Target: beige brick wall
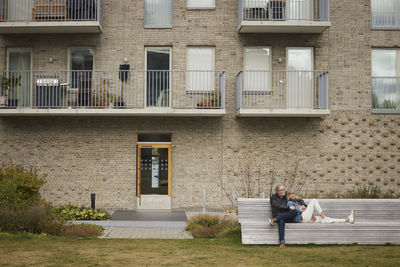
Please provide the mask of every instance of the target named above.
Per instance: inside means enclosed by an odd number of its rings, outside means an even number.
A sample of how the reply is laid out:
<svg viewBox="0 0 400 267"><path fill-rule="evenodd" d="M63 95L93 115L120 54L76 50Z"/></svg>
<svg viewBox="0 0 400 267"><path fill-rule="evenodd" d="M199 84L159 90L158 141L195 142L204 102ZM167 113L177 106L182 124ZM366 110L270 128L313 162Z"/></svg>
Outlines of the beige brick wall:
<svg viewBox="0 0 400 267"><path fill-rule="evenodd" d="M400 42L400 31L371 31L370 26L370 0L330 0L331 27L322 34L240 34L236 33L237 5L234 0L217 0L216 11L187 11L185 0L174 0L174 27L170 29L144 29L143 1L121 0L117 1L103 1L103 34L0 35L0 68L5 69L5 53L7 47L25 46L33 47L33 69L67 69L67 47L90 46L95 47L95 70L117 69L126 56L134 69L144 69L144 47L149 46L172 46L172 69L186 69L186 45L210 45L216 48L216 69L226 70L226 115L222 118L104 117L0 117L1 162L11 160L30 166L35 166L48 175L48 182L41 192L47 199L56 203L72 202L89 205L90 193L96 192L98 206L113 209L134 209L136 205L136 139L138 133L171 133L173 142L172 201L173 208L201 207L202 190L206 189L209 208L219 208L228 202L222 187L229 193L233 190L241 191L240 168L245 169L248 161L254 171L262 163L261 191L269 191L267 169L277 168L275 184L292 170L294 162L299 162L299 168L306 183L307 193L322 196L351 189L363 183L380 185L384 190L400 191L400 114L371 114L371 47L393 47ZM243 67L243 46L265 46L272 46L273 69L286 69L286 47L314 47L315 69L330 71L330 103L331 115L321 118L236 118L236 75ZM48 57L53 57L54 62L50 65ZM277 62L281 56L283 63Z"/></svg>

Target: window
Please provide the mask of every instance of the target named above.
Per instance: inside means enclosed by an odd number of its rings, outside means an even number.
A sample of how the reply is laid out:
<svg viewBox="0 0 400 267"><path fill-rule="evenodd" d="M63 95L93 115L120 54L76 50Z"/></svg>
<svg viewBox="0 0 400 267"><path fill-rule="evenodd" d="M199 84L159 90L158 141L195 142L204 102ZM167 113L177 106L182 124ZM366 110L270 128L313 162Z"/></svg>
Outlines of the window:
<svg viewBox="0 0 400 267"><path fill-rule="evenodd" d="M271 91L271 49L268 47L247 47L244 51L244 91Z"/></svg>
<svg viewBox="0 0 400 267"><path fill-rule="evenodd" d="M69 51L69 59L70 57L69 63L71 74L71 88L88 89L91 87L91 80L93 68L93 60L94 50L90 48L71 48Z"/></svg>
<svg viewBox="0 0 400 267"><path fill-rule="evenodd" d="M173 8L173 0L145 0L145 28L172 28Z"/></svg>
<svg viewBox="0 0 400 267"><path fill-rule="evenodd" d="M372 28L384 28L388 29L399 28L400 30L400 0L371 0L371 11L372 19L371 17Z"/></svg>
<svg viewBox="0 0 400 267"><path fill-rule="evenodd" d="M372 109L376 111L382 110L400 111L400 49L373 49L372 52Z"/></svg>
<svg viewBox="0 0 400 267"><path fill-rule="evenodd" d="M215 8L215 0L187 0L187 8L190 9L211 9Z"/></svg>
<svg viewBox="0 0 400 267"><path fill-rule="evenodd" d="M213 91L215 86L214 58L215 50L213 47L187 47L187 71L188 69L187 78L187 90L192 91Z"/></svg>

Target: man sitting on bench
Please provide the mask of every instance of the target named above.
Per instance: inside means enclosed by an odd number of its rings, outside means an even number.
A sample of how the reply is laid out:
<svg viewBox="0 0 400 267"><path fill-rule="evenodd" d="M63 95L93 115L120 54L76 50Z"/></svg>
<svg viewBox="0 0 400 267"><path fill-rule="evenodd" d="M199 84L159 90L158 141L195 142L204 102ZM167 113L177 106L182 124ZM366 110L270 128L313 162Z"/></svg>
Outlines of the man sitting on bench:
<svg viewBox="0 0 400 267"><path fill-rule="evenodd" d="M275 187L276 194L271 195L270 201L272 212L273 219L269 219L270 224L273 225L278 222L279 226L279 237L280 247L283 248L285 247L285 241L284 237L285 233L285 223L294 222L294 218L297 216L298 212L294 206L287 206L287 199L286 190L283 185L279 185Z"/></svg>

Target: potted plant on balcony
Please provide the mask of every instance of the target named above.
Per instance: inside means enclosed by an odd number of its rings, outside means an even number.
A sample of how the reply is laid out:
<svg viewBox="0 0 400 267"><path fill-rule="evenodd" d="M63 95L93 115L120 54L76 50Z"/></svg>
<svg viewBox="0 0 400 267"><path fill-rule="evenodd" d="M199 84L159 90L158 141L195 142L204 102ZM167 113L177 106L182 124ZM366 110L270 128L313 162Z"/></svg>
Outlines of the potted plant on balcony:
<svg viewBox="0 0 400 267"><path fill-rule="evenodd" d="M108 79L103 79L102 83L97 87L95 92L93 96L93 106L97 107L112 108L117 104L119 105L120 97L118 97L114 94L109 92L110 87L110 83Z"/></svg>
<svg viewBox="0 0 400 267"><path fill-rule="evenodd" d="M219 94L215 94L213 95L205 96L201 99L197 105L198 108L219 108L220 106L220 96Z"/></svg>
<svg viewBox="0 0 400 267"><path fill-rule="evenodd" d="M10 107L17 107L18 105L18 99L16 98L11 98L11 94L15 91L16 87L21 85L21 75L11 74L7 75L6 73L3 73L1 80L0 101L0 106L3 107L7 106Z"/></svg>

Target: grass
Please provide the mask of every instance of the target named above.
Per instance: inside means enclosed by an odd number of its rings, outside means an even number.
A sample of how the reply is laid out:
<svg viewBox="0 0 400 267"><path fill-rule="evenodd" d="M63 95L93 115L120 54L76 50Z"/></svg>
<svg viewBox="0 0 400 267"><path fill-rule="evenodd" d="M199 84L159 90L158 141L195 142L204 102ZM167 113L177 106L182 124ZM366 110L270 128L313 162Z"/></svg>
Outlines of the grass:
<svg viewBox="0 0 400 267"><path fill-rule="evenodd" d="M390 245L386 246L363 246L359 245L331 246L318 246L314 245L300 246L289 246L285 249L280 249L275 246L246 246L237 241L225 239L164 240L148 239L137 240L127 239L66 238L43 235L21 234L10 234L0 233L0 266L6 265L17 266L77 266L92 266L96 265L115 266L129 266L133 265L148 266L159 265L170 266L267 266L279 263L280 266L293 266L297 265L308 266L397 266L400 261L400 250L399 246Z"/></svg>

